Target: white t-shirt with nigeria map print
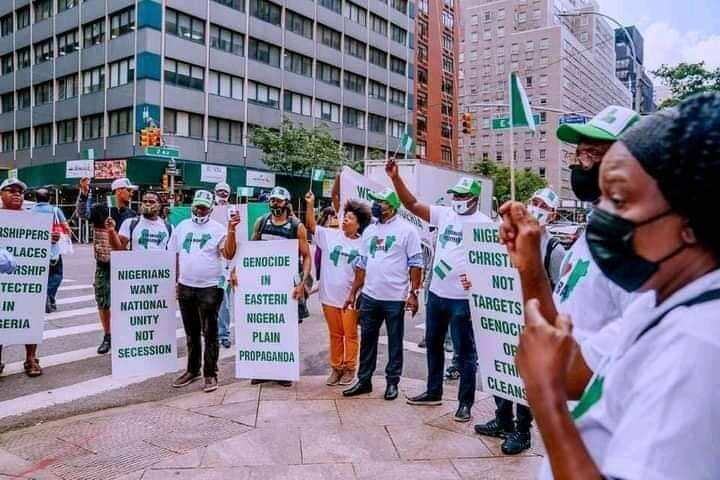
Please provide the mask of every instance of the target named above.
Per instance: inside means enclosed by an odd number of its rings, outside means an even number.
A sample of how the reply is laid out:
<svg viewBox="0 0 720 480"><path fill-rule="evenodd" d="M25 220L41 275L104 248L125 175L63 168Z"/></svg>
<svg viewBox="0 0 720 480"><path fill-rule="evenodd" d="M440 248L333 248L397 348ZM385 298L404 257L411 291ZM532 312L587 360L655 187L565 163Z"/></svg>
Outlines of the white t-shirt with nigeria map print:
<svg viewBox="0 0 720 480"><path fill-rule="evenodd" d="M219 247L226 237L226 227L211 219L207 223L200 225L195 223L190 219L186 219L177 225L172 234L169 249L179 252L179 283L186 286L198 288L218 287L223 274L222 258Z"/></svg>
<svg viewBox="0 0 720 480"><path fill-rule="evenodd" d="M430 289L432 293L442 298L453 299L468 299L468 293L462 286L460 275L467 272L467 257L465 249L462 244L463 234L463 224L470 223L493 222L490 218L479 211L470 215L460 215L454 212L451 207L437 206L430 206L430 223L438 228Z"/></svg>
<svg viewBox="0 0 720 480"><path fill-rule="evenodd" d="M170 234L164 220L159 218L153 220L149 220L142 216L131 218L124 220L119 229L119 235L129 240L128 249L139 250L166 250L170 238ZM132 240L130 230L132 225L136 220L137 222L132 232Z"/></svg>
<svg viewBox="0 0 720 480"><path fill-rule="evenodd" d="M354 262L360 253L362 242L361 236L355 239L348 238L340 229L334 229L317 226L315 233L316 244L322 250L321 271L319 297L322 304L342 308L354 281Z"/></svg>

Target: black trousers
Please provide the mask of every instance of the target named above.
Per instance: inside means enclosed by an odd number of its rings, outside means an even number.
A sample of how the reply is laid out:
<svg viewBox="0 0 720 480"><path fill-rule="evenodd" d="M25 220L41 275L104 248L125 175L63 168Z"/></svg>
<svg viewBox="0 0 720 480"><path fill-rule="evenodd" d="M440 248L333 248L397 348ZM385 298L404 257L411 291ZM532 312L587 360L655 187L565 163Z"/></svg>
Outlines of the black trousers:
<svg viewBox="0 0 720 480"><path fill-rule="evenodd" d="M507 428L512 426L514 417L513 412L513 408L514 402L495 396L494 398L496 405L496 418L499 424ZM524 433L529 432L532 424L533 418L530 408L520 404L516 404L517 416L517 430Z"/></svg>
<svg viewBox="0 0 720 480"><path fill-rule="evenodd" d="M218 329L218 312L223 299L223 290L217 287L197 288L179 284L179 304L185 332L188 355L188 362L187 371L194 373L199 373L202 365L204 377L216 377L219 352ZM203 354L202 337L204 337L204 356Z"/></svg>
<svg viewBox="0 0 720 480"><path fill-rule="evenodd" d="M359 311L359 322L361 326L361 340L359 360L358 381L370 381L376 368L377 360L378 341L381 326L385 321L388 337L388 362L385 370L387 383L397 385L401 377L403 365L403 346L405 302L399 301L385 301L377 300L365 295L361 295Z"/></svg>

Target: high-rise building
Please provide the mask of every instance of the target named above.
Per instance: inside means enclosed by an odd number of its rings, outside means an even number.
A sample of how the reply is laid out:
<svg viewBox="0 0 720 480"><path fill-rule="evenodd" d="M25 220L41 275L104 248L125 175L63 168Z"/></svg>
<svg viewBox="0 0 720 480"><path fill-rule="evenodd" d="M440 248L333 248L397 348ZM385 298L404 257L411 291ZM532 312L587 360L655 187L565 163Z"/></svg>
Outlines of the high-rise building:
<svg viewBox="0 0 720 480"><path fill-rule="evenodd" d="M619 80L628 86L634 98L636 94L636 90L638 86L638 70L639 72L639 86L640 90L639 107L639 111L642 115L654 112L657 109L654 101L654 85L644 69L644 39L642 35L635 26L630 26L623 29L617 28L615 32L616 74ZM628 38L628 33L632 39L632 43L636 50L636 54L637 58L634 58L630 40Z"/></svg>
<svg viewBox="0 0 720 480"><path fill-rule="evenodd" d="M416 31L417 35L415 91L417 100L415 114L416 156L446 166L459 167L458 134L457 124L458 120L458 80L457 75L458 65L459 35L458 0L419 0L417 6Z"/></svg>
<svg viewBox="0 0 720 480"><path fill-rule="evenodd" d="M515 132L515 168L534 171L547 180L549 185L564 199L574 199L569 182L569 167L575 149L558 141L555 136L556 126L565 121L584 121L610 104L631 107L631 93L615 74L615 32L603 18L590 13L598 11L598 5L593 0L463 0L461 16L463 22L460 61L460 112L473 111L475 128L472 135L462 135L460 140L464 166L468 168L479 161L494 161L509 164L508 104L509 72L517 72L527 93L538 124L536 133L520 130ZM579 17L559 17L561 12L585 12Z"/></svg>
<svg viewBox="0 0 720 480"><path fill-rule="evenodd" d="M167 143L179 147L181 160L198 170L201 163L226 165L235 184L243 184L246 169L264 169L261 152L248 142L253 126L279 127L283 116L308 126L327 124L335 137L344 144L351 159L392 154L413 117L415 5L405 0L17 0L0 2L0 167L23 168L32 166L34 183L60 183L65 180L61 162L94 155L95 160L125 159L133 181L159 184L166 163L143 156L137 133L151 117L161 128Z"/></svg>

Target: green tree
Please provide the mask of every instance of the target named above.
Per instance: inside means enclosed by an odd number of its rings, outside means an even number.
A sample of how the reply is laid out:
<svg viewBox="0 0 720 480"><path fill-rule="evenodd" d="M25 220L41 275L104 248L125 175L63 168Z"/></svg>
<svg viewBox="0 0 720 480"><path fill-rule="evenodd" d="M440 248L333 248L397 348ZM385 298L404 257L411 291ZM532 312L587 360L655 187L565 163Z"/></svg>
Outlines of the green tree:
<svg viewBox="0 0 720 480"><path fill-rule="evenodd" d="M494 195L497 199L500 205L509 200L511 196L510 179L510 167L506 165L491 161L477 162L473 167L473 172L491 179L494 184ZM515 169L516 191L516 200L523 202L529 200L533 193L537 190L546 186L547 184L545 180L537 174L529 170L519 169Z"/></svg>
<svg viewBox="0 0 720 480"><path fill-rule="evenodd" d="M709 91L720 91L720 68L712 69L707 69L704 62L694 63L683 63L673 66L663 65L652 73L661 80L662 83L670 89L671 96L663 101L658 108L664 108L674 106L693 94Z"/></svg>
<svg viewBox="0 0 720 480"><path fill-rule="evenodd" d="M263 152L263 160L271 170L292 175L309 173L313 168L321 169L331 172L336 171L344 162L346 157L344 149L340 143L334 139L328 127L324 124L310 129L299 123L295 124L285 117L279 129L260 127L254 128L250 137L250 141Z"/></svg>

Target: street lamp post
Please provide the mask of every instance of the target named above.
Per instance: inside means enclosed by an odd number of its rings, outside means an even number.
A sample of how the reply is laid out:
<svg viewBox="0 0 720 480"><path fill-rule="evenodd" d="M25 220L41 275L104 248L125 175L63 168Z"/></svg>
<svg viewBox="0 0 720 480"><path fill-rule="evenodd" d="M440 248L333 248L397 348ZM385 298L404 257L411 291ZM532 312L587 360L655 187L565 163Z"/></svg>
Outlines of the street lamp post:
<svg viewBox="0 0 720 480"><path fill-rule="evenodd" d="M579 17L585 15L594 15L602 17L617 25L625 34L628 40L635 66L635 77L634 81L635 85L635 91L633 97L633 103L634 109L638 112L640 112L641 95L640 88L640 76L641 65L638 58L636 46L634 41L628 30L624 25L614 18L608 15L599 12L589 11L584 12L563 12L556 15L559 17Z"/></svg>

